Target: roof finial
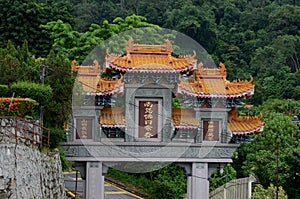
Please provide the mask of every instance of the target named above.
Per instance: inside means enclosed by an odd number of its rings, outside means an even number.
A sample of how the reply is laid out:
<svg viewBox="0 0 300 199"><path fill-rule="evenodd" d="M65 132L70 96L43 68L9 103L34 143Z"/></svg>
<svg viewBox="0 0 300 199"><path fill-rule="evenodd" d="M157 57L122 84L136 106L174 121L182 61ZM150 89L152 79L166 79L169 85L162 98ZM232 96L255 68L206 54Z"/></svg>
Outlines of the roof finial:
<svg viewBox="0 0 300 199"><path fill-rule="evenodd" d="M167 39L165 40L166 46L166 51L171 53L172 51L172 45L169 39Z"/></svg>
<svg viewBox="0 0 300 199"><path fill-rule="evenodd" d="M226 70L226 68L224 63L220 62L219 66L220 68L220 72L224 79L225 76L225 79L227 75Z"/></svg>
<svg viewBox="0 0 300 199"><path fill-rule="evenodd" d="M134 39L132 38L130 38L127 43L126 46L126 53L130 53L128 52L132 51L133 46L134 42Z"/></svg>
<svg viewBox="0 0 300 199"><path fill-rule="evenodd" d="M250 81L248 82L253 83L253 78L251 74L250 77Z"/></svg>

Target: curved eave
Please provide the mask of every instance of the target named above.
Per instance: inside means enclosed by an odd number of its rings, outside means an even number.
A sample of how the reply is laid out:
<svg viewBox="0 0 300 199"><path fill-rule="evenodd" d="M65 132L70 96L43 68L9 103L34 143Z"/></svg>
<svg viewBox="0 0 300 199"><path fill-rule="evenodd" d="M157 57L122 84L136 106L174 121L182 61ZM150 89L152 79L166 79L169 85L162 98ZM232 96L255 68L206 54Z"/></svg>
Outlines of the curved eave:
<svg viewBox="0 0 300 199"><path fill-rule="evenodd" d="M108 128L125 128L126 126L127 125L119 124L100 124L101 127Z"/></svg>
<svg viewBox="0 0 300 199"><path fill-rule="evenodd" d="M230 94L216 94L212 93L208 94L200 93L195 93L187 90L179 85L178 88L178 92L191 96L201 98L240 98L246 96L250 96L254 94L254 87L246 91L240 93Z"/></svg>
<svg viewBox="0 0 300 199"><path fill-rule="evenodd" d="M187 71L193 68L195 64L193 63L189 64L189 65L178 69L174 69L170 67L170 69L146 69L140 68L142 69L136 68L127 68L113 64L113 63L108 62L107 65L108 65L112 68L119 71L126 72L143 73L179 73Z"/></svg>
<svg viewBox="0 0 300 199"><path fill-rule="evenodd" d="M94 96L102 96L109 95L117 93L123 92L124 88L124 83L121 83L123 84L115 88L110 90L106 90L101 92L87 92L87 95Z"/></svg>
<svg viewBox="0 0 300 199"><path fill-rule="evenodd" d="M201 126L196 126L182 125L173 125L174 128L183 129L197 129Z"/></svg>
<svg viewBox="0 0 300 199"><path fill-rule="evenodd" d="M256 127L247 129L242 129L238 130L236 129L234 130L229 127L233 135L237 136L240 135L245 135L252 134L256 132L260 132L262 131L264 127L264 123L262 123L262 124Z"/></svg>

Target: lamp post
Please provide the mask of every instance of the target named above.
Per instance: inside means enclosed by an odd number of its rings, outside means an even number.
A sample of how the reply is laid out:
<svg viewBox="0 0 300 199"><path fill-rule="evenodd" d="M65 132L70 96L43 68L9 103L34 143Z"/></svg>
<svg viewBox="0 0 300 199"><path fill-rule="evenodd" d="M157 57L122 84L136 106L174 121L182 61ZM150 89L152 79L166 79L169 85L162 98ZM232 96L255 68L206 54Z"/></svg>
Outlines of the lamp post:
<svg viewBox="0 0 300 199"><path fill-rule="evenodd" d="M42 63L42 71L41 71L42 73L40 78L41 80L42 85L44 85L45 77L45 66L46 68L45 64L45 60L43 58ZM42 127L43 125L43 107L45 106L41 105L40 108L40 123Z"/></svg>

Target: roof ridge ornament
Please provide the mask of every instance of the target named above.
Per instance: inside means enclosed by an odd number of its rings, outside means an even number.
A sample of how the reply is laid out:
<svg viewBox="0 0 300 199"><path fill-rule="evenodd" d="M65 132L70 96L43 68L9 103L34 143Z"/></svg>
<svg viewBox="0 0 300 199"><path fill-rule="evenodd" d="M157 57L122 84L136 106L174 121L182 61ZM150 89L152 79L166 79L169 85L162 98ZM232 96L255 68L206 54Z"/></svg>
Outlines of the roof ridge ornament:
<svg viewBox="0 0 300 199"><path fill-rule="evenodd" d="M160 45L146 44L140 44L134 43L134 39L132 38L130 38L127 43L126 46L126 53L129 54L129 53L134 54L163 54L165 55L172 54L172 45L169 39L165 40L165 44Z"/></svg>
<svg viewBox="0 0 300 199"><path fill-rule="evenodd" d="M224 79L224 76L226 80L227 75L226 68L224 63L220 62L219 66L221 77L222 75Z"/></svg>
<svg viewBox="0 0 300 199"><path fill-rule="evenodd" d="M253 83L254 80L251 74L250 77L249 83Z"/></svg>

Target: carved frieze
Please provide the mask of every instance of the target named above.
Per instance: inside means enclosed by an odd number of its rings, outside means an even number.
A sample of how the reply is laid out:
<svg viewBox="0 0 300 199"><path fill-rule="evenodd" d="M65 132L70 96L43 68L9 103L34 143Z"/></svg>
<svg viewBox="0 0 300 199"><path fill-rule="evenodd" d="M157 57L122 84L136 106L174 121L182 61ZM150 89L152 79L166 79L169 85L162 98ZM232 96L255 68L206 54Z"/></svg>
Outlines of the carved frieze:
<svg viewBox="0 0 300 199"><path fill-rule="evenodd" d="M124 76L124 82L127 84L165 84L169 84L173 85L178 83L178 75L177 73L173 74L169 74L153 73L126 73Z"/></svg>
<svg viewBox="0 0 300 199"><path fill-rule="evenodd" d="M191 145L179 145L175 146L171 145L143 145L129 146L122 145L124 146L108 145L62 145L63 149L67 152L67 157L85 157L108 158L116 158L116 162L118 158L179 158L194 158L213 159L226 158L230 159L238 146L225 147L227 146L213 146L197 145L199 146Z"/></svg>

